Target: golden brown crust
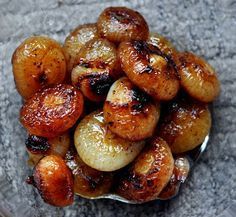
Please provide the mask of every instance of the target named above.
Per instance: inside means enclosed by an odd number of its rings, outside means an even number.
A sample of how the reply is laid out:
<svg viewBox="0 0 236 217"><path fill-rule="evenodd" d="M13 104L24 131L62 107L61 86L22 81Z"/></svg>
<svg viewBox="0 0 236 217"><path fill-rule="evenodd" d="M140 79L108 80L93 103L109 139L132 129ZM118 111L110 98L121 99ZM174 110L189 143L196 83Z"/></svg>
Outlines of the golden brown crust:
<svg viewBox="0 0 236 217"><path fill-rule="evenodd" d="M162 121L159 127L158 134L161 137L166 140L170 147L173 153L180 153L188 151L193 149L197 146L201 144L209 132L211 125L211 115L206 104L201 103L187 99L182 99L175 102L168 106L167 112Z"/></svg>
<svg viewBox="0 0 236 217"><path fill-rule="evenodd" d="M108 125L109 129L114 133L123 138L132 141L136 141L145 139L152 136L159 118L160 114L160 109L158 104L155 105L152 101L149 96L148 96L133 85L127 77L123 77L115 82L112 86L109 92L103 108L105 121Z"/></svg>
<svg viewBox="0 0 236 217"><path fill-rule="evenodd" d="M43 199L47 203L52 205L61 207L71 205L73 202L73 198L74 194L73 189L73 180L72 175L69 169L64 161L61 157L54 155L50 155L41 159L35 168L33 173L34 181L35 185Z"/></svg>
<svg viewBox="0 0 236 217"><path fill-rule="evenodd" d="M143 16L139 13L128 8L124 7L109 7L104 10L100 15L98 19L97 25L99 33L102 37L104 37L113 42L118 43L122 41L139 40L146 40L148 37L149 30L148 25L145 20Z"/></svg>
<svg viewBox="0 0 236 217"><path fill-rule="evenodd" d="M156 47L148 44L143 41L135 41L131 42L122 42L119 47L118 51L122 69L133 83L137 85L141 89L150 95L157 100L171 100L177 93L179 89L179 82L177 74L174 67L174 63Z"/></svg>
<svg viewBox="0 0 236 217"><path fill-rule="evenodd" d="M12 57L12 61L14 77L17 89L20 94L23 98L28 99L35 93L42 88L48 87L56 84L63 83L66 75L66 63L63 51L59 43L52 39L46 37L40 36L34 36L25 40L15 51Z"/></svg>
<svg viewBox="0 0 236 217"><path fill-rule="evenodd" d="M87 42L91 40L99 37L97 30L97 26L96 23L91 23L93 24L87 24L81 25L76 28L69 34L65 40L63 47L64 50L67 63L67 71L69 75L76 64L76 60L80 50Z"/></svg>
<svg viewBox="0 0 236 217"><path fill-rule="evenodd" d="M112 173L109 173L96 170L90 167L84 163L78 155L78 154L71 150L67 153L66 158L67 164L68 166L72 171L74 179L74 190L75 194L78 194L85 197L96 197L104 194L109 192L110 188L111 188L113 176Z"/></svg>
<svg viewBox="0 0 236 217"><path fill-rule="evenodd" d="M211 102L219 95L220 89L220 84L216 74L213 68L203 59L189 52L185 52L178 54L176 59L178 74L179 72L181 85L183 87L186 92L194 98L198 100L206 103Z"/></svg>
<svg viewBox="0 0 236 217"><path fill-rule="evenodd" d="M142 152L130 166L125 173L120 176L120 181L117 187L117 193L122 196L129 200L139 202L145 202L156 199L161 191L166 185L169 181L173 171L174 165L174 161L170 150L167 144L163 139L156 137L145 148Z"/></svg>
<svg viewBox="0 0 236 217"><path fill-rule="evenodd" d="M21 109L20 114L20 120L24 127L28 130L29 134L45 137L51 138L61 134L73 126L80 116L82 112L83 108L83 97L79 90L78 90L72 86L63 84L65 85L58 85L54 87L45 89L41 92L36 93L33 97L28 100Z"/></svg>

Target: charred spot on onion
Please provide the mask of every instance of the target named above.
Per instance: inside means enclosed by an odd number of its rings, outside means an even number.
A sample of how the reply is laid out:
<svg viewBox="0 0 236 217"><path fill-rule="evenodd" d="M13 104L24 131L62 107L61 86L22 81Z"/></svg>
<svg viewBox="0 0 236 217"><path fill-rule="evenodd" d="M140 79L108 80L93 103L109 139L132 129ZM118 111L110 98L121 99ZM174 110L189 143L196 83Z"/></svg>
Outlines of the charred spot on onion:
<svg viewBox="0 0 236 217"><path fill-rule="evenodd" d="M30 135L25 142L25 143L27 150L34 154L45 154L49 151L50 147L50 143L49 145L48 140L47 138L33 135Z"/></svg>
<svg viewBox="0 0 236 217"><path fill-rule="evenodd" d="M143 111L144 113L145 106L151 102L151 98L145 93L138 89L139 88L134 87L132 90L132 94L133 104L130 108L136 112L141 112Z"/></svg>
<svg viewBox="0 0 236 217"><path fill-rule="evenodd" d="M89 83L92 91L96 94L101 95L105 95L108 91L110 87L113 82L113 81L109 75L107 74L97 74L95 75L89 75L88 77L89 79Z"/></svg>

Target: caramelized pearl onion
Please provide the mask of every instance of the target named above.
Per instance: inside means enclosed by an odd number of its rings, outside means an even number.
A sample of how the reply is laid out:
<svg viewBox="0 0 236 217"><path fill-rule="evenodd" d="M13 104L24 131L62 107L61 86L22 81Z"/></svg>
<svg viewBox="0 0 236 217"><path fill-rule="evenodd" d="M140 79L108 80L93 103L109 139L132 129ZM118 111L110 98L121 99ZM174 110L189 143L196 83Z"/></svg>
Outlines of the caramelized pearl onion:
<svg viewBox="0 0 236 217"><path fill-rule="evenodd" d="M108 128L104 122L103 113L99 111L96 111L85 117L78 125L75 131L74 140L75 146L79 155L84 162L89 166L97 170L102 171L114 171L119 169L125 166L131 162L139 153L142 149L144 145L144 141L135 142L131 142L123 139L112 133Z"/></svg>
<svg viewBox="0 0 236 217"><path fill-rule="evenodd" d="M119 57L121 62L121 66L123 70L132 82L145 92L150 95L157 100L170 100L175 97L179 89L179 81L172 61L157 48L157 47L150 45L143 41L135 41L131 42L122 42L119 47Z"/></svg>
<svg viewBox="0 0 236 217"><path fill-rule="evenodd" d="M120 176L120 180L118 184L117 191L118 194L127 199L136 202L145 202L156 199L164 187L166 186L170 179L173 171L174 165L174 160L171 153L170 149L167 143L163 139L156 137L146 146L142 152L128 168L126 168Z"/></svg>
<svg viewBox="0 0 236 217"><path fill-rule="evenodd" d="M211 115L207 105L189 100L180 100L171 104L168 108L164 117L159 127L159 131L158 132L161 137L166 140L170 147L173 153L182 153L193 149L202 143L209 132L211 125Z"/></svg>
<svg viewBox="0 0 236 217"><path fill-rule="evenodd" d="M159 198L163 200L166 200L171 198L177 195L179 191L180 185L180 184L184 182L188 176L190 168L190 165L188 159L185 157L180 157L182 156L175 158L175 163L173 173L168 184L166 186L161 192L158 197Z"/></svg>
<svg viewBox="0 0 236 217"><path fill-rule="evenodd" d="M69 34L65 40L63 48L64 48L65 55L67 62L67 70L70 74L75 65L78 54L81 48L89 41L95 38L96 38L100 37L98 36L97 27L95 23L91 24L87 24L81 25L76 28Z"/></svg>
<svg viewBox="0 0 236 217"><path fill-rule="evenodd" d="M155 105L152 101L149 96L148 96L137 88L131 82L127 77L123 77L116 81L111 87L109 91L103 108L105 121L108 125L109 129L114 133L123 138L131 141L135 141L142 140L151 136L152 136L160 115L160 111L159 104Z"/></svg>
<svg viewBox="0 0 236 217"><path fill-rule="evenodd" d="M208 102L212 102L219 94L220 88L220 84L216 74L214 70L206 61L199 57L189 52L184 52L179 54L177 58L177 67L180 78L181 85L188 94L192 97L200 101L208 103Z"/></svg>
<svg viewBox="0 0 236 217"><path fill-rule="evenodd" d="M29 134L45 137L51 138L61 134L73 126L80 116L83 110L83 97L79 90L78 90L72 86L63 84L65 85L57 85L57 86L45 89L41 92L36 93L33 97L28 100L21 109L20 114L20 120L24 127L28 130Z"/></svg>
<svg viewBox="0 0 236 217"><path fill-rule="evenodd" d="M63 83L66 75L66 63L62 48L59 43L52 39L46 37L40 36L34 36L25 40L15 51L12 57L13 72L17 90L23 98L28 99L35 93L42 88L48 87L56 84Z"/></svg>
<svg viewBox="0 0 236 217"><path fill-rule="evenodd" d="M97 22L98 31L101 36L106 38L111 41L117 43L124 41L137 40L145 40L148 38L149 30L147 23L142 15L136 11L134 11L128 8L124 7L109 7L104 10L100 15Z"/></svg>
<svg viewBox="0 0 236 217"><path fill-rule="evenodd" d="M105 100L106 95L113 81L112 77L110 75L109 71L105 69L89 68L80 64L73 69L71 77L72 82L74 86L80 89L83 94L87 99L91 101L98 102Z"/></svg>
<svg viewBox="0 0 236 217"><path fill-rule="evenodd" d="M56 137L47 139L48 138L31 135L30 135L26 141L26 145L27 151L29 155L29 159L28 163L33 166L33 165L37 164L39 160L45 156L50 155L58 155L64 158L69 148L70 144L70 138L69 133L65 133L61 135Z"/></svg>
<svg viewBox="0 0 236 217"><path fill-rule="evenodd" d="M78 194L84 197L91 198L99 196L109 192L110 189L112 184L113 177L112 173L109 173L96 170L90 167L81 160L81 159L75 151L70 150L67 154L66 157L66 161L68 166L71 170L74 178L74 190L75 194Z"/></svg>
<svg viewBox="0 0 236 217"><path fill-rule="evenodd" d="M34 183L40 194L45 202L54 206L64 207L73 204L73 198L74 194L73 189L73 180L71 172L62 158L56 155L50 155L41 159L35 168L33 173Z"/></svg>
<svg viewBox="0 0 236 217"><path fill-rule="evenodd" d="M115 45L107 40L103 39L99 38L101 39L94 39L88 42L80 51L77 58L77 63L81 65L81 64L88 67L89 68L106 69L110 70L111 76L116 77L117 73L119 73L120 68L119 64L119 60L117 55L117 51Z"/></svg>
<svg viewBox="0 0 236 217"><path fill-rule="evenodd" d="M108 41L104 39L95 39L88 42L80 51L78 56L77 61L79 65L74 68L71 76L72 84L80 89L86 98L92 101L98 102L104 100L106 95L113 80L114 79L121 76L119 74L121 73L118 59L116 49L114 45Z"/></svg>

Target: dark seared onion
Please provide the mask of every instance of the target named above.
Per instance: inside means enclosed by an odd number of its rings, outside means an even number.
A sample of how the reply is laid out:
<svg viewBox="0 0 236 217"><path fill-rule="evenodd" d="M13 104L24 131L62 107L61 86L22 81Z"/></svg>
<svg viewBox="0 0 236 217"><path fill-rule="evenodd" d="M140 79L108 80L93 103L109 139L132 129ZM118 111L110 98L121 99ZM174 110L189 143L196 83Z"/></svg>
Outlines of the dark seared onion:
<svg viewBox="0 0 236 217"><path fill-rule="evenodd" d="M73 126L80 116L83 110L83 97L80 91L72 86L68 85L57 85L57 86L50 88L45 89L41 92L36 93L32 98L27 101L21 109L20 114L20 120L23 125L28 131L31 134L44 137L54 137L64 132Z"/></svg>
<svg viewBox="0 0 236 217"><path fill-rule="evenodd" d="M148 38L149 30L148 26L143 16L139 13L128 8L124 7L109 7L104 10L100 15L98 19L97 25L99 34L103 37L104 37L113 42L114 42L118 43L123 41L138 40L145 40Z"/></svg>

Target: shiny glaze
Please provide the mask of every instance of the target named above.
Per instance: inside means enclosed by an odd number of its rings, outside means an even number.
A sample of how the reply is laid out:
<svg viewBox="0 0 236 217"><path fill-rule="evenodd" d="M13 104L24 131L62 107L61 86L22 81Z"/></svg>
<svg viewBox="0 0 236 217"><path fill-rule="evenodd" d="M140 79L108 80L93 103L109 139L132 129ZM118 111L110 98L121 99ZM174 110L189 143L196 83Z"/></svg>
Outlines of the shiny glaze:
<svg viewBox="0 0 236 217"><path fill-rule="evenodd" d="M28 161L29 165L33 166L37 164L39 160L45 156L50 155L58 155L64 158L69 148L70 144L70 138L69 133L65 133L56 137L47 139L48 138L43 137L39 137L34 135L30 135L26 141L26 145L27 151L29 155L29 159Z"/></svg>
<svg viewBox="0 0 236 217"><path fill-rule="evenodd" d="M87 24L81 25L76 28L69 34L65 40L63 47L64 50L67 63L67 70L69 75L76 64L77 55L78 55L81 48L89 41L95 38L98 38L99 36L97 30L96 23L92 23L94 24Z"/></svg>
<svg viewBox="0 0 236 217"><path fill-rule="evenodd" d="M181 85L187 93L197 100L208 103L208 102L212 102L219 94L220 90L220 84L216 74L214 70L206 61L190 52L183 52L183 53L178 54L176 64L177 62L177 69L180 76Z"/></svg>
<svg viewBox="0 0 236 217"><path fill-rule="evenodd" d="M35 168L33 174L34 180L34 184L45 202L52 205L61 207L71 205L73 202L73 198L74 194L73 189L73 180L71 172L67 166L65 162L61 157L54 155L50 155L41 159Z"/></svg>
<svg viewBox="0 0 236 217"><path fill-rule="evenodd" d="M188 160L186 157L182 157L180 156L175 159L175 163L173 173L168 184L166 186L161 192L158 197L160 199L164 200L169 199L177 195L178 192L180 187L181 183L184 183L188 176L190 168L190 165Z"/></svg>
<svg viewBox="0 0 236 217"><path fill-rule="evenodd" d="M61 134L73 126L80 116L82 112L83 108L83 97L79 90L78 90L72 86L63 84L65 85L58 85L54 87L45 89L41 92L37 93L25 103L21 109L20 114L20 120L24 127L28 130L29 134L45 137L51 138Z"/></svg>
<svg viewBox="0 0 236 217"><path fill-rule="evenodd" d="M88 198L95 197L108 193L111 187L113 177L112 173L109 173L96 170L90 167L82 161L80 157L78 155L75 150L71 150L67 152L66 157L66 162L68 166L71 170L74 178L74 193Z"/></svg>
<svg viewBox="0 0 236 217"><path fill-rule="evenodd" d="M118 51L121 64L122 68L131 81L135 84L141 89L150 95L157 100L171 100L177 93L179 89L179 81L172 61L156 47L152 45L150 45L143 41L135 41L131 42L122 42L119 47Z"/></svg>
<svg viewBox="0 0 236 217"><path fill-rule="evenodd" d="M138 202L146 202L157 198L159 194L169 181L171 177L174 167L174 160L171 153L167 143L162 139L157 137L152 139L148 145L144 149L141 153L135 160L128 168L124 169L123 173L119 176L120 180L117 186L117 194L131 201Z"/></svg>
<svg viewBox="0 0 236 217"><path fill-rule="evenodd" d="M125 166L133 160L139 153L144 146L144 142L131 142L123 139L117 136L110 131L104 122L103 113L100 111L96 111L87 116L80 122L75 131L74 140L75 146L79 155L84 162L91 167L98 170L103 171L112 171L117 170Z"/></svg>
<svg viewBox="0 0 236 217"><path fill-rule="evenodd" d="M122 41L139 40L146 40L148 37L149 29L147 24L143 16L139 13L128 8L124 7L109 7L104 10L100 15L98 19L97 24L98 30L100 35L105 38L116 43L118 43Z"/></svg>
<svg viewBox="0 0 236 217"><path fill-rule="evenodd" d="M132 141L136 141L146 139L152 135L159 119L160 113L160 109L159 104L154 104L148 95L147 95L132 84L130 80L126 77L122 77L113 84L109 91L103 108L105 121L108 125L109 129L114 133L123 138Z"/></svg>
<svg viewBox="0 0 236 217"><path fill-rule="evenodd" d="M158 135L167 141L173 153L180 153L188 151L193 149L197 146L200 145L208 134L211 126L211 115L206 104L201 103L188 99L182 99L174 102L170 104L166 110L166 114L165 114L161 123L158 130Z"/></svg>
<svg viewBox="0 0 236 217"><path fill-rule="evenodd" d="M172 57L177 51L173 45L168 39L161 35L157 33L151 32L149 35L147 42L147 43L152 45L156 47L164 54L170 57Z"/></svg>
<svg viewBox="0 0 236 217"><path fill-rule="evenodd" d="M28 99L35 93L42 88L48 87L56 84L63 83L66 75L66 63L62 48L59 43L52 39L42 36L34 36L25 40L15 51L12 57L12 61L14 77L17 89L20 94L23 98Z"/></svg>
<svg viewBox="0 0 236 217"><path fill-rule="evenodd" d="M79 64L87 65L88 68L94 68L103 69L108 68L111 72L116 73L114 72L119 69L119 65L116 48L114 44L105 39L98 38L100 39L94 39L88 42L80 51L78 55L77 60ZM115 77L115 74L111 75Z"/></svg>

